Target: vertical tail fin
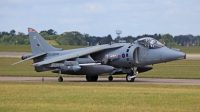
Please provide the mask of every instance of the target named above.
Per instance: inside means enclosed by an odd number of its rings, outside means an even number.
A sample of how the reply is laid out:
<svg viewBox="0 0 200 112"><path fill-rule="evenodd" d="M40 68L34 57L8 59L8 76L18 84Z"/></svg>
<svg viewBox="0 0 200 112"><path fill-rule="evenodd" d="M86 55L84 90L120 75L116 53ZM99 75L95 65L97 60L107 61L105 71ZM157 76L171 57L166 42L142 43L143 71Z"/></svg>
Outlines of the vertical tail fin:
<svg viewBox="0 0 200 112"><path fill-rule="evenodd" d="M28 28L29 37L31 46L32 54L45 53L52 51L60 51L63 49L52 47L54 46L49 45L39 33L32 28Z"/></svg>

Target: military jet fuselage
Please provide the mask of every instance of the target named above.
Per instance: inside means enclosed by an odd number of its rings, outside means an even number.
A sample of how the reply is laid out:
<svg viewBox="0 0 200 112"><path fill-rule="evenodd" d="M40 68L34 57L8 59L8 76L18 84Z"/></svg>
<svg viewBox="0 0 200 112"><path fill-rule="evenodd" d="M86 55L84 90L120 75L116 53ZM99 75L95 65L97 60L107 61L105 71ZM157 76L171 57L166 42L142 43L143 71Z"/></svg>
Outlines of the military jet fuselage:
<svg viewBox="0 0 200 112"><path fill-rule="evenodd" d="M170 49L168 48L158 41L152 38L147 37L143 38L137 40L132 43L121 43L107 44L94 46L83 48L68 50L64 50L55 48L50 45L33 29L29 27L29 37L31 45L32 54L22 56L22 62L33 58L34 63L32 64L37 72L41 72L49 70L52 70L53 73L58 73L60 76L58 80L61 82L63 81L61 74L83 75L87 75L86 76L87 81L98 81L98 75L106 74L110 76L108 78L111 82L113 79L112 75L119 74L126 74L126 82L133 82L138 73L148 71L153 68L149 65L177 60L185 58L186 56L185 54L177 50ZM12 65L19 63L18 62Z"/></svg>

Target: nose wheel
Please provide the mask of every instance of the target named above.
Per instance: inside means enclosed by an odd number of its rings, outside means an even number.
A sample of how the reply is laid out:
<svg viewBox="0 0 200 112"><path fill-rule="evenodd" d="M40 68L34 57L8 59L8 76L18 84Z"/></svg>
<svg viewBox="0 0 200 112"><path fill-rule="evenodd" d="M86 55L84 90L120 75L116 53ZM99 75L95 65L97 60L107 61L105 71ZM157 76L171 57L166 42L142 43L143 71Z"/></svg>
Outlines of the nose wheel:
<svg viewBox="0 0 200 112"><path fill-rule="evenodd" d="M113 77L111 76L109 76L108 79L109 81L113 81Z"/></svg>
<svg viewBox="0 0 200 112"><path fill-rule="evenodd" d="M131 73L130 73L126 75L126 81L129 82L134 82L135 80L135 76Z"/></svg>
<svg viewBox="0 0 200 112"><path fill-rule="evenodd" d="M135 68L131 68L131 73L128 73L126 76L126 81L129 82L134 82L137 75L138 75L137 68L138 67L133 67Z"/></svg>

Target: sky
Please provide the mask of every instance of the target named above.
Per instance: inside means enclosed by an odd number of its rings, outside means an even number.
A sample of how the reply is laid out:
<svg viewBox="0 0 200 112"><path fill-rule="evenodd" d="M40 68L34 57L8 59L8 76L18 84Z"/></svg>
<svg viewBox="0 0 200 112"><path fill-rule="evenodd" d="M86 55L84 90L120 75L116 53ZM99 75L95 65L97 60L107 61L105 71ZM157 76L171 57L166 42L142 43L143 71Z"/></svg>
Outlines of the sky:
<svg viewBox="0 0 200 112"><path fill-rule="evenodd" d="M33 28L39 32L43 30L47 30L51 29L55 30L59 34L66 32L73 31L77 31L83 34L85 33L94 36L106 36L110 34L114 39L116 36L116 30L121 30L122 32L121 36L136 36L146 34L164 34L168 33L174 36L179 35L184 35L191 34L195 36L200 34L200 0L98 0L100 1L94 0L0 0L0 32L5 31L9 32L13 29L19 32L28 33L27 28Z"/></svg>

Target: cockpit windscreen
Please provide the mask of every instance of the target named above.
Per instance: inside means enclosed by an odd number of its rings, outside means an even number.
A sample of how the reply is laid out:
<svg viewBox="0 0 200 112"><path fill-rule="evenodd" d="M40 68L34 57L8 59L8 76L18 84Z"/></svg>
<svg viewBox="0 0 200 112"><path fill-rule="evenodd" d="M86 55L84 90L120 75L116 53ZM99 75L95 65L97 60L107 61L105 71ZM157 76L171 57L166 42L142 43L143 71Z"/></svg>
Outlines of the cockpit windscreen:
<svg viewBox="0 0 200 112"><path fill-rule="evenodd" d="M155 39L148 37L144 38L142 38L136 41L139 43L139 44L150 49L155 49L159 48L164 47L164 45Z"/></svg>

